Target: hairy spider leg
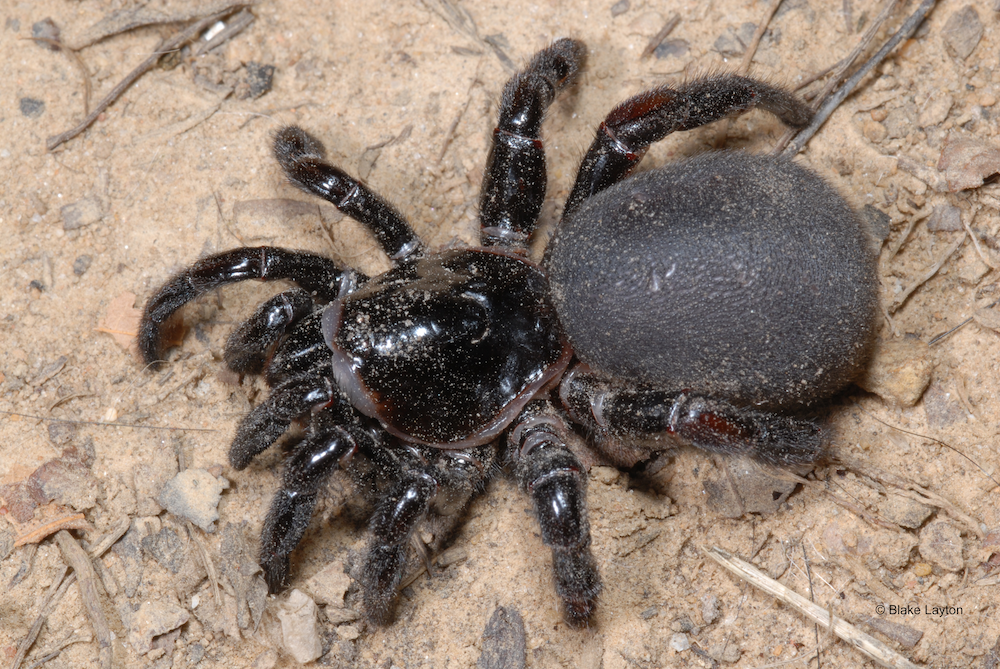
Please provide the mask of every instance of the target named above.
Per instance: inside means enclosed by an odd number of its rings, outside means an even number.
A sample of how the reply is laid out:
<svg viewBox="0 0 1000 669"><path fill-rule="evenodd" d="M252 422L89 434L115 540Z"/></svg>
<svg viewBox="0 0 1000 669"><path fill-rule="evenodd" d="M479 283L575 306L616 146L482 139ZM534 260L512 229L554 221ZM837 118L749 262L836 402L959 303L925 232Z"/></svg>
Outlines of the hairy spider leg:
<svg viewBox="0 0 1000 669"><path fill-rule="evenodd" d="M306 375L314 368L330 364L330 350L325 341L322 330L323 309L315 309L300 320L295 325L280 341L266 365L263 373L268 386L275 387L294 377Z"/></svg>
<svg viewBox="0 0 1000 669"><path fill-rule="evenodd" d="M313 311L315 304L310 294L303 289L294 289L279 294L262 304L254 314L233 330L228 339L224 353L224 359L227 365L232 371L242 374L258 374L262 372L280 340L291 331L298 322Z"/></svg>
<svg viewBox="0 0 1000 669"><path fill-rule="evenodd" d="M467 450L449 451L410 444L399 443L361 451L374 467L366 474L361 466L352 466L349 473L361 489L374 493L378 500L369 524L370 539L359 576L365 611L369 619L378 624L388 624L392 619L400 584L407 569L413 566L409 547L417 548L416 556L425 560L449 541L463 520L468 503L484 489L485 482L494 467L495 449L490 443ZM431 534L430 544L424 545L425 534ZM421 534L414 532L419 525Z"/></svg>
<svg viewBox="0 0 1000 669"><path fill-rule="evenodd" d="M329 201L343 213L358 221L368 229L392 261L415 259L424 253L424 245L406 220L390 203L339 168L324 161L325 149L320 141L297 126L286 126L274 135L273 151L287 178L300 189Z"/></svg>
<svg viewBox="0 0 1000 669"><path fill-rule="evenodd" d="M791 466L816 462L825 454L822 432L816 423L807 419L740 407L727 402L682 391L669 392L651 387L629 386L611 381L578 367L564 377L560 390L560 396L572 419L591 430L595 446L621 466L632 466L638 460L647 458L656 448L644 448L634 440L670 435L705 451L729 455L743 455L768 465Z"/></svg>
<svg viewBox="0 0 1000 669"><path fill-rule="evenodd" d="M574 626L586 626L595 608L596 600L602 588L597 566L590 549L591 542L585 492L585 469L575 454L568 448L563 437L567 429L564 421L547 401L538 400L529 404L516 421L509 434L510 457L514 460L516 482L531 496L535 514L541 529L543 543L552 550L556 591L563 601L565 617Z"/></svg>
<svg viewBox="0 0 1000 669"><path fill-rule="evenodd" d="M503 91L499 107L498 118L485 168L480 197L481 243L485 246L497 246L526 251L529 238L535 227L544 199L547 183L544 149L540 136L540 128L546 111L559 91L573 82L586 56L586 46L581 42L570 39L560 39L534 56L527 66L508 81Z"/></svg>
<svg viewBox="0 0 1000 669"><path fill-rule="evenodd" d="M810 108L787 91L752 78L731 74L716 74L690 81L674 88L663 86L639 94L621 103L611 111L597 129L596 136L581 163L575 183L564 209L564 216L571 214L586 199L627 177L642 159L649 146L674 132L688 130L757 108L773 113L786 125L796 128L807 126L812 116Z"/></svg>
<svg viewBox="0 0 1000 669"><path fill-rule="evenodd" d="M357 273L342 268L334 261L318 255L275 247L262 246L233 249L203 258L169 280L147 303L143 313L138 335L139 348L145 363L155 369L161 361L163 343L162 326L175 311L188 302L209 291L226 285L253 279L268 281L283 279L291 281L320 300L329 301L339 296L345 287L354 287Z"/></svg>
<svg viewBox="0 0 1000 669"><path fill-rule="evenodd" d="M333 472L347 465L356 450L375 448L375 438L371 431L361 424L351 407L344 401L338 401L320 410L312 417L305 440L299 444L285 465L281 488L274 496L261 533L260 563L270 592L276 593L286 586L289 568L289 556L301 540L313 514L318 493Z"/></svg>
<svg viewBox="0 0 1000 669"><path fill-rule="evenodd" d="M245 416L238 427L229 452L230 463L237 471L246 468L254 457L272 445L289 427L292 421L310 411L335 402L347 402L335 384L329 364L321 364L305 374L291 378L273 389L267 399Z"/></svg>

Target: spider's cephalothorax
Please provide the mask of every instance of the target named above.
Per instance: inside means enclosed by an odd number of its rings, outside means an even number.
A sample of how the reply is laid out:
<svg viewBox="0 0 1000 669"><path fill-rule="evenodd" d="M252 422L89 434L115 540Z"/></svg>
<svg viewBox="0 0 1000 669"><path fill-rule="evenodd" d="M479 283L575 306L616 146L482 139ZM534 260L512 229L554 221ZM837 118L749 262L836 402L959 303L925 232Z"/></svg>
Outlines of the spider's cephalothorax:
<svg viewBox="0 0 1000 669"><path fill-rule="evenodd" d="M226 347L225 363L238 373L264 374L273 392L241 422L229 453L232 466L241 470L282 435L296 418L305 420L306 437L295 446L264 524L260 560L272 591L287 583L289 555L305 533L319 491L333 471L344 467L375 501L369 548L359 573L367 618L378 623L389 619L417 526L430 526L436 547L445 541L468 503L497 465L506 465L532 499L544 543L552 549L556 586L571 624L587 624L602 586L590 547L582 463L565 443L573 424L608 459L626 467L652 455L656 438L668 437L715 452L742 453L771 464L811 463L823 453L821 429L800 412L841 390L863 366L872 341L876 304L875 260L869 236L855 212L818 176L788 161L739 153L715 153L629 177L650 144L668 135L758 107L796 127L811 116L803 103L779 88L739 75L715 75L642 93L611 110L585 158L542 267L527 260L527 245L544 200L546 177L540 123L555 94L574 79L586 55L582 43L564 38L541 52L505 86L481 192L481 247L428 252L401 215L367 187L325 161L322 144L296 126L276 133L274 153L290 181L365 224L395 265L385 274L369 278L321 256L271 247L235 249L202 259L169 281L146 303L139 343L147 364L160 360L163 324L180 306L208 290L247 279L286 280L298 286L270 299L232 333Z"/></svg>

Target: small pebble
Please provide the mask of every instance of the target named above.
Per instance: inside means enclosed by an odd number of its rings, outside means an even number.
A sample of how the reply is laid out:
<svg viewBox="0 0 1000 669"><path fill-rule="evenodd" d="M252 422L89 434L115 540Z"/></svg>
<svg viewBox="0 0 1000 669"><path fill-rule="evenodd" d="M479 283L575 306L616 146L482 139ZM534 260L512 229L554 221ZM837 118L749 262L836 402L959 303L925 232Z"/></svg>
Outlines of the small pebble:
<svg viewBox="0 0 1000 669"><path fill-rule="evenodd" d="M92 264L92 257L89 255L81 255L74 260L73 267L73 271L76 276L83 276Z"/></svg>
<svg viewBox="0 0 1000 669"><path fill-rule="evenodd" d="M874 143L878 143L884 140L888 134L887 128L882 123L872 120L866 120L862 127L862 131L865 138Z"/></svg>
<svg viewBox="0 0 1000 669"><path fill-rule="evenodd" d="M44 101L33 98L25 97L20 99L19 106L22 115L29 118L38 118L44 113L45 107Z"/></svg>
<svg viewBox="0 0 1000 669"><path fill-rule="evenodd" d="M877 343L867 370L857 383L860 387L879 396L890 403L904 407L914 406L919 401L930 381L934 365L927 344L915 338L882 340Z"/></svg>
<svg viewBox="0 0 1000 669"><path fill-rule="evenodd" d="M95 197L87 197L61 207L60 211L63 223L63 229L66 231L78 229L97 222L101 220L103 216L100 203Z"/></svg>
<svg viewBox="0 0 1000 669"><path fill-rule="evenodd" d="M304 664L319 658L322 653L322 647L317 620L317 608L315 602L300 590L293 589L288 598L281 606L277 613L281 626L284 649L298 662Z"/></svg>
<svg viewBox="0 0 1000 669"><path fill-rule="evenodd" d="M701 613L703 620L706 624L711 624L719 617L719 599L713 594L706 594L701 599L702 606Z"/></svg>
<svg viewBox="0 0 1000 669"><path fill-rule="evenodd" d="M950 52L959 58L964 59L971 55L981 39L983 34L983 27L978 13L973 5L968 5L953 13L947 21L942 31L942 36Z"/></svg>
<svg viewBox="0 0 1000 669"><path fill-rule="evenodd" d="M625 13L630 9L630 0L620 0L610 7L611 14L613 18Z"/></svg>
<svg viewBox="0 0 1000 669"><path fill-rule="evenodd" d="M670 642L671 648L677 652L682 652L687 650L691 647L690 641L687 635L683 633L677 633L672 635Z"/></svg>
<svg viewBox="0 0 1000 669"><path fill-rule="evenodd" d="M272 89L275 66L262 64L250 61L246 65L246 79L249 89L249 99L255 99L261 97Z"/></svg>
<svg viewBox="0 0 1000 669"><path fill-rule="evenodd" d="M176 516L190 520L203 530L210 533L215 531L215 522L219 517L217 508L223 491L228 484L203 469L188 469L179 473L164 485L157 498L158 503Z"/></svg>

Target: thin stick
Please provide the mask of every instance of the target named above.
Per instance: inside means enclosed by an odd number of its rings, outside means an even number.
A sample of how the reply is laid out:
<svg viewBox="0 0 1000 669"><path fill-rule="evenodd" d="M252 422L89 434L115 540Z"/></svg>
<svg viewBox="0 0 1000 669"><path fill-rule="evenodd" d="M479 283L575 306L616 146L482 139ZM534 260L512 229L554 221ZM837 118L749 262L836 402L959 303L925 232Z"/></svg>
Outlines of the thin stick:
<svg viewBox="0 0 1000 669"><path fill-rule="evenodd" d="M911 284L910 287L903 291L897 298L888 308L889 313L892 314L901 307L912 293L935 275L943 265L965 241L969 234L963 231L962 236L955 242L951 245L935 264L930 267L925 273Z"/></svg>
<svg viewBox="0 0 1000 669"><path fill-rule="evenodd" d="M77 643L89 643L93 638L89 635L83 636L71 636L59 643L53 648L48 650L36 661L27 669L36 669L45 663L59 655L64 648Z"/></svg>
<svg viewBox="0 0 1000 669"><path fill-rule="evenodd" d="M854 90L865 76L889 54L899 43L913 34L936 3L936 0L923 0L918 8L903 24L893 37L833 94L817 111L811 124L800 131L782 152L787 158L796 155L819 129L834 111Z"/></svg>
<svg viewBox="0 0 1000 669"><path fill-rule="evenodd" d="M54 580L42 605L38 616L33 623L27 635L20 645L9 669L18 669L35 641L48 616L61 599L70 585L76 580L76 574L70 574L68 578L66 577L69 567L64 567L62 573Z"/></svg>
<svg viewBox="0 0 1000 669"><path fill-rule="evenodd" d="M841 619L832 617L828 611L811 602L801 595L767 576L754 566L717 547L706 548L702 546L702 551L710 558L734 574L786 604L822 627L831 631L866 656L881 665L890 669L919 669L916 665L881 642Z"/></svg>
<svg viewBox="0 0 1000 669"><path fill-rule="evenodd" d="M130 519L126 515L120 519L102 539L91 547L88 551L93 559L98 559L126 533L130 527L131 523Z"/></svg>
<svg viewBox="0 0 1000 669"><path fill-rule="evenodd" d="M658 33L653 36L639 56L640 60L648 58L671 32L676 27L680 20L680 14L674 13L667 21Z"/></svg>
<svg viewBox="0 0 1000 669"><path fill-rule="evenodd" d="M981 246L977 235L972 230L971 223L975 218L978 212L979 205L975 204L967 216L960 216L961 221L966 231L972 240L975 248L982 261L991 269L996 269L998 264L989 256Z"/></svg>
<svg viewBox="0 0 1000 669"><path fill-rule="evenodd" d="M70 59L76 64L82 75L84 86L84 113L89 115L90 109L90 101L92 93L92 86L88 70L76 50L70 48L57 39L41 37L28 37L22 39L28 39L37 42L47 44L54 48L58 51L62 51L69 55Z"/></svg>
<svg viewBox="0 0 1000 669"><path fill-rule="evenodd" d="M111 669L113 660L113 650L110 630L100 602L97 586L97 577L89 557L67 530L62 530L55 535L64 560L72 567L76 575L81 598L97 639L100 664L103 669Z"/></svg>
<svg viewBox="0 0 1000 669"><path fill-rule="evenodd" d="M245 8L246 4L238 3L229 6L223 10L196 22L156 48L151 55L114 87L80 123L72 129L48 138L46 144L47 150L51 151L60 145L82 133L126 90L140 77L155 66L164 54L174 51L193 39L215 22L239 9Z"/></svg>
<svg viewBox="0 0 1000 669"><path fill-rule="evenodd" d="M32 419L50 423L56 423L86 425L91 425L105 427L118 427L134 429L145 429L175 431L214 432L219 431L213 428L203 428L172 426L156 426L110 422L81 420L59 419L23 413L0 410L0 415L5 415Z"/></svg>

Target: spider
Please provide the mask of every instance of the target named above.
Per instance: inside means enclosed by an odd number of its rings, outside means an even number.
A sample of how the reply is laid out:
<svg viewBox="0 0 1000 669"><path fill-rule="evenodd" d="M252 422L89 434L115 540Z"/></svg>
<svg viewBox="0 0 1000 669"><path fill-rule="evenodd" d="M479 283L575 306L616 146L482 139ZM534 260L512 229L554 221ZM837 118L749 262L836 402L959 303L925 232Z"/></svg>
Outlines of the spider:
<svg viewBox="0 0 1000 669"><path fill-rule="evenodd" d="M649 145L676 130L687 130L758 107L790 126L806 125L811 114L803 103L779 87L742 75L718 74L644 92L613 108L597 130L541 266L528 260L528 245L544 199L546 171L540 124L556 94L576 79L587 50L581 42L563 38L540 52L504 88L480 196L481 247L429 251L399 212L365 185L324 160L324 145L299 127L283 127L273 138L274 155L288 179L302 190L324 198L367 228L393 262L391 270L371 278L319 255L273 247L237 248L201 259L160 287L145 306L139 337L141 353L152 367L162 358L164 322L184 304L210 290L249 279L288 281L296 285L264 303L228 337L224 358L231 371L262 375L273 390L238 426L228 458L241 471L297 422L306 430L288 459L262 530L260 564L272 593L288 584L289 556L307 529L319 492L334 471L344 468L374 501L369 544L359 572L365 616L377 625L390 622L415 529L430 526L438 549L495 470L505 466L532 500L543 542L552 550L555 587L571 625L589 624L602 586L593 554L585 501L585 467L566 443L573 429L615 465L632 467L678 440L712 452L744 454L774 466L815 462L826 450L823 432L807 411L842 389L863 368L872 342L876 307L875 262L871 239L855 211L817 175L785 159L717 151L631 176Z"/></svg>

